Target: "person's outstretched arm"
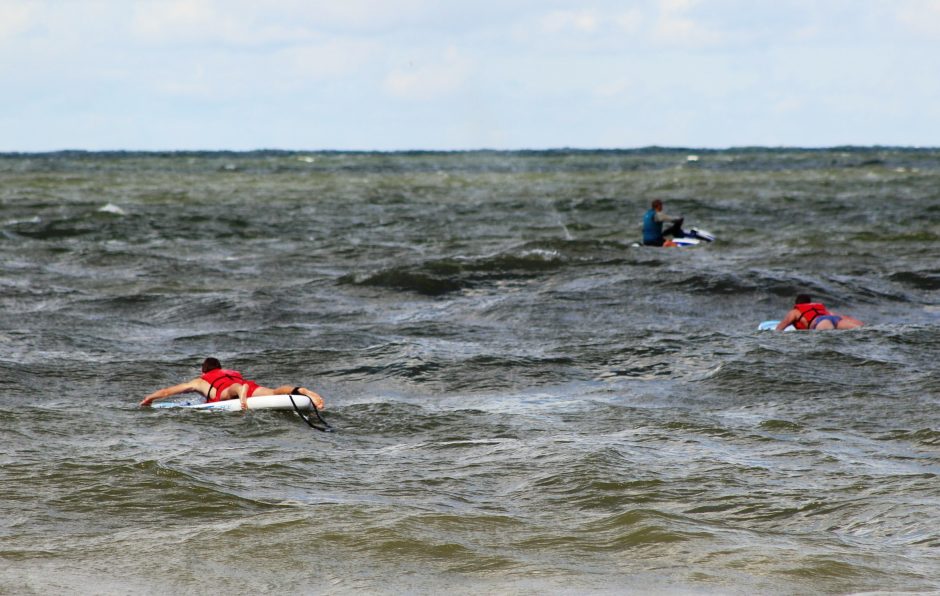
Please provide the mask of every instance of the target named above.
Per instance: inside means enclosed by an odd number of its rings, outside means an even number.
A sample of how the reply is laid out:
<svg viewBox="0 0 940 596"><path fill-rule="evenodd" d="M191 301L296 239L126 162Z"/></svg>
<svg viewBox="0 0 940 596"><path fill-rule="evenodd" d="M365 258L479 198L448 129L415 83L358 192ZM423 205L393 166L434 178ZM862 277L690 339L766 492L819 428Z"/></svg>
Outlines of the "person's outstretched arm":
<svg viewBox="0 0 940 596"><path fill-rule="evenodd" d="M141 406L150 406L153 401L169 397L183 393L192 392L199 392L197 381L202 379L195 379L190 381L155 391L144 398L139 404Z"/></svg>
<svg viewBox="0 0 940 596"><path fill-rule="evenodd" d="M778 323L774 330L780 331L792 324L798 319L800 315L800 311L793 309L787 313L786 317Z"/></svg>

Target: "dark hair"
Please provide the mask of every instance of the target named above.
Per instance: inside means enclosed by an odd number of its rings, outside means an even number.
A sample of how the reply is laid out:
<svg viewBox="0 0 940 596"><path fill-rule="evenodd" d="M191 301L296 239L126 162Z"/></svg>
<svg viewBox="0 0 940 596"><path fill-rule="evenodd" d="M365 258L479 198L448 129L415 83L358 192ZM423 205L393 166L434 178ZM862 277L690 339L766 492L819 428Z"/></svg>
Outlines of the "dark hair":
<svg viewBox="0 0 940 596"><path fill-rule="evenodd" d="M206 373L212 370L219 369L221 368L221 364L219 360L213 357L209 357L204 360L202 367L202 372Z"/></svg>
<svg viewBox="0 0 940 596"><path fill-rule="evenodd" d="M662 202L660 199L656 199L652 201L651 206L654 209L662 206Z"/></svg>
<svg viewBox="0 0 940 596"><path fill-rule="evenodd" d="M809 294L798 294L795 300L795 304L804 304L813 302Z"/></svg>

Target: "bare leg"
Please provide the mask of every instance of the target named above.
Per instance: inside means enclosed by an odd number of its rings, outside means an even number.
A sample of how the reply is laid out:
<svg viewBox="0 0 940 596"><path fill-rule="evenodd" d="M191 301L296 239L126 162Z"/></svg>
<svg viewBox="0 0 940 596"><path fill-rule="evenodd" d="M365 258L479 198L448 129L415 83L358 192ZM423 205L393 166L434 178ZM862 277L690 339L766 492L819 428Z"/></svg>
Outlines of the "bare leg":
<svg viewBox="0 0 940 596"><path fill-rule="evenodd" d="M852 317L846 316L843 315L836 328L841 330L842 329L851 329L863 326L862 322Z"/></svg>
<svg viewBox="0 0 940 596"><path fill-rule="evenodd" d="M849 316L839 315L840 319L835 327L830 319L821 320L814 328L816 330L829 330L836 329L840 330L856 328L862 326L862 322Z"/></svg>
<svg viewBox="0 0 940 596"><path fill-rule="evenodd" d="M287 395L291 394L296 386L284 385L273 389L265 387L258 387L253 394L253 396L266 395ZM322 397L316 393L306 388L300 387L299 393L310 398L318 410L324 409L324 401Z"/></svg>
<svg viewBox="0 0 940 596"><path fill-rule="evenodd" d="M298 392L310 398L318 410L324 409L325 405L324 399L320 395L313 391L304 387L300 387ZM290 394L296 387L284 385L275 389L275 393L280 394Z"/></svg>

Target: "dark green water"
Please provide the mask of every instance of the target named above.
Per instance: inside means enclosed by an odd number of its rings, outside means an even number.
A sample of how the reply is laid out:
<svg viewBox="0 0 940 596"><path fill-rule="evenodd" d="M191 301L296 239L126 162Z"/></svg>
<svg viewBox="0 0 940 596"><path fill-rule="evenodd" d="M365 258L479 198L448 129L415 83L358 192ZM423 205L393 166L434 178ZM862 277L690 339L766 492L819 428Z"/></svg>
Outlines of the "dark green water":
<svg viewBox="0 0 940 596"><path fill-rule="evenodd" d="M0 593L546 593L781 594L940 591L940 373L940 227L940 151L847 148L830 150L634 151L611 152L54 154L0 156L0 501ZM214 414L137 408L144 394L193 377L207 354L267 385L304 384L325 395L334 434L316 433L291 413ZM855 332L781 334L754 331L759 321L780 318L802 290L868 324ZM638 249L639 220L653 198L719 238L697 249Z"/></svg>

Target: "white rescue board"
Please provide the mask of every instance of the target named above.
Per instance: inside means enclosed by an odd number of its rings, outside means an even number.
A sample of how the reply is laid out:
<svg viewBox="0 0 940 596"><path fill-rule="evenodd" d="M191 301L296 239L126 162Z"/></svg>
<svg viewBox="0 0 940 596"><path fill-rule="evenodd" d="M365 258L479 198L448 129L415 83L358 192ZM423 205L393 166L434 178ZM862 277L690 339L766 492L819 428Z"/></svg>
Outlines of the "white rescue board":
<svg viewBox="0 0 940 596"><path fill-rule="evenodd" d="M285 410L294 411L295 407L302 411L311 411L314 407L311 399L306 396L297 394L289 395L268 395L251 397L247 398L247 407L251 410ZM230 411L234 412L241 411L240 399L233 399L206 403L203 398L179 402L152 402L152 408L179 408L209 411Z"/></svg>
<svg viewBox="0 0 940 596"><path fill-rule="evenodd" d="M758 330L775 330L776 326L781 322L778 320L767 320L769 321L764 321L759 324ZM796 329L791 325L790 325L783 329L783 331L792 331Z"/></svg>

